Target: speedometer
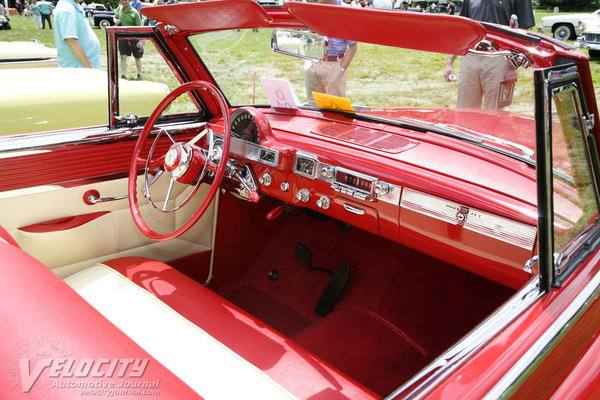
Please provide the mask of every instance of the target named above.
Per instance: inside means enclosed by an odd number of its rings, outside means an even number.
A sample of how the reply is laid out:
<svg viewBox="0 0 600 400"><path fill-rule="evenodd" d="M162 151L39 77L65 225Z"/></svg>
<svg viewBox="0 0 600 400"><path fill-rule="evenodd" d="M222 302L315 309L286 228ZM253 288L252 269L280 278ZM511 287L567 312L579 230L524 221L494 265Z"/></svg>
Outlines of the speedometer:
<svg viewBox="0 0 600 400"><path fill-rule="evenodd" d="M230 118L231 122L231 133L233 137L249 142L259 144L259 132L258 125L252 114L247 109L238 109L232 113Z"/></svg>

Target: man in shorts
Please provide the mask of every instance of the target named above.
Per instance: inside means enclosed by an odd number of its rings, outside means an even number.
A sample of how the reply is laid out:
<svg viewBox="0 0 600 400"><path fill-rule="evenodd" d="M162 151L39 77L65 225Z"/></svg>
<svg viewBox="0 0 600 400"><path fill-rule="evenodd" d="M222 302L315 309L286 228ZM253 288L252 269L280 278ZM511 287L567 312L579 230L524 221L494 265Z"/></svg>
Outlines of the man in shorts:
<svg viewBox="0 0 600 400"><path fill-rule="evenodd" d="M133 55L136 64L138 80L142 79L142 62L141 60L144 53L144 40L131 38L132 39L119 39L118 46L119 47L121 71L121 78L127 79L127 57ZM139 12L129 4L129 0L121 0L119 5L115 11L114 19L115 25L128 26L141 26L142 24L141 18Z"/></svg>
<svg viewBox="0 0 600 400"><path fill-rule="evenodd" d="M308 102L310 103L314 102L313 91L340 97L345 97L346 87L346 79L347 75L346 71L352 60L357 50L357 42L334 38L329 38L329 42L328 51L325 59L319 62L307 61L304 67L305 83ZM340 0L319 0L319 3L340 6L345 4Z"/></svg>
<svg viewBox="0 0 600 400"><path fill-rule="evenodd" d="M504 106L500 103L503 82L514 85L517 78L517 71L511 67L503 57L488 57L472 54L467 54L461 58L461 67L459 79L457 102L457 108L481 108L483 100L487 109L500 109ZM531 0L464 0L459 15L479 21L488 22L510 26L511 15L515 14L518 18L519 26L524 29L535 25L533 10ZM455 79L453 64L457 56L451 55L447 61L444 73L445 80L449 82Z"/></svg>

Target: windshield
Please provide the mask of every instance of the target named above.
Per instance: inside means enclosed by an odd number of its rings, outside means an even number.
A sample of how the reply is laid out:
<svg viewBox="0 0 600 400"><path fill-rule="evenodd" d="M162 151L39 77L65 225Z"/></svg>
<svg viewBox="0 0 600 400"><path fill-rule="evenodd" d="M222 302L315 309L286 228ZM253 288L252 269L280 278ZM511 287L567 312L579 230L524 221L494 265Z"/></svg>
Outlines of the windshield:
<svg viewBox="0 0 600 400"><path fill-rule="evenodd" d="M435 121L437 126L426 125L424 130L443 134L467 133L476 137L478 142L520 156L531 157L534 141L532 73L528 70L507 68L508 62L502 57L483 57L473 60L473 56L459 57L454 62L453 80L447 81L444 76L448 55L357 42L355 53L344 73L339 71L344 67L343 57L350 55L350 44L341 59L329 56L329 62L317 62L276 53L271 50L272 28L210 32L196 35L189 39L232 105L270 104L268 93L265 89L265 78L289 84L298 107L329 107L325 103L315 104L312 97L311 81L325 74L343 74L343 97L348 99L351 109L361 116L383 118L390 121L415 125ZM496 93L479 97L475 88L465 88L467 103L480 103L456 105L461 74L473 74L473 68L468 63L483 63L478 68L494 71L496 76L479 78L483 80L495 79ZM320 51L323 55L322 44L316 39L290 31L278 33L279 46L285 51L314 55ZM328 55L338 45L330 38ZM316 92L330 91L319 82ZM340 94L333 89L330 94ZM475 79L463 79L466 83Z"/></svg>

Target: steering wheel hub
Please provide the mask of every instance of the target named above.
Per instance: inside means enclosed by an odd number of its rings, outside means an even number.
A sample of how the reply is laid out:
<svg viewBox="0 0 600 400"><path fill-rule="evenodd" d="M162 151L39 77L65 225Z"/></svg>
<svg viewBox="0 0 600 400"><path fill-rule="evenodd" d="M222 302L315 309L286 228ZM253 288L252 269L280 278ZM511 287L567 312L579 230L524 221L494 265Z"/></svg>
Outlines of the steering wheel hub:
<svg viewBox="0 0 600 400"><path fill-rule="evenodd" d="M172 146L166 154L164 164L165 171L169 173L169 175L176 179L183 177L188 170L192 162L193 154L193 150L184 143L177 143Z"/></svg>

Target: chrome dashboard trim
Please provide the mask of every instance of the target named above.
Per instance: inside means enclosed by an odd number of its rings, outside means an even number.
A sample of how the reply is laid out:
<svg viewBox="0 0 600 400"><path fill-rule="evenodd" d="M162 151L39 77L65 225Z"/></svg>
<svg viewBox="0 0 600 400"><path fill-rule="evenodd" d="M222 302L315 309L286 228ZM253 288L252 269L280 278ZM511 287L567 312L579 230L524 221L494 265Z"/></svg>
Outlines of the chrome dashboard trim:
<svg viewBox="0 0 600 400"><path fill-rule="evenodd" d="M529 308L546 293L539 291L539 278L535 274L521 290L514 295L504 304L457 343L397 389L383 399L389 400L402 398L421 399L426 397L428 393L445 379L461 364L469 359L475 352L492 339L511 322Z"/></svg>
<svg viewBox="0 0 600 400"><path fill-rule="evenodd" d="M249 142L233 137L231 137L230 147L229 152L242 157L271 166L277 167L279 162L279 151ZM214 134L215 138L222 140L223 136L222 134ZM269 159L265 158L269 155Z"/></svg>
<svg viewBox="0 0 600 400"><path fill-rule="evenodd" d="M294 156L293 165L293 172L298 175L313 180L317 177L320 167L318 157L314 155L300 151L297 151ZM312 173L308 173L305 171L298 169L298 160L303 159L313 162L313 168Z"/></svg>
<svg viewBox="0 0 600 400"><path fill-rule="evenodd" d="M270 166L277 167L279 160L279 152L275 150L231 137L230 152L231 153L242 156L251 160L265 164Z"/></svg>
<svg viewBox="0 0 600 400"><path fill-rule="evenodd" d="M533 226L470 207L410 188L404 188L400 204L403 209L407 209L445 222L450 224L459 225L466 229L521 248L532 250L537 236L537 228Z"/></svg>

